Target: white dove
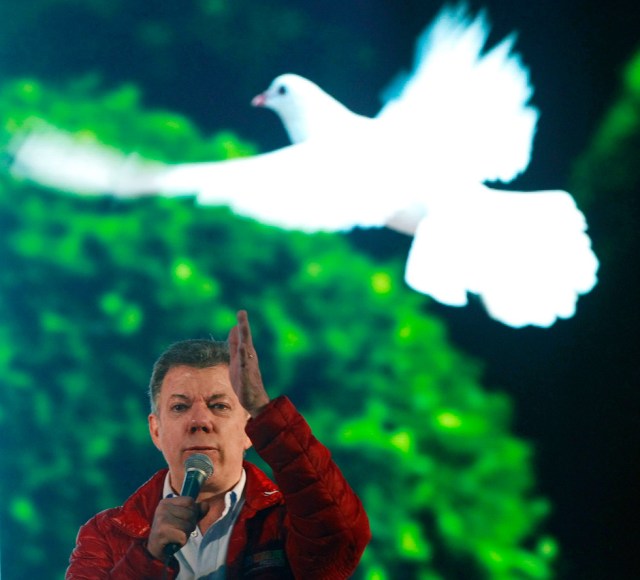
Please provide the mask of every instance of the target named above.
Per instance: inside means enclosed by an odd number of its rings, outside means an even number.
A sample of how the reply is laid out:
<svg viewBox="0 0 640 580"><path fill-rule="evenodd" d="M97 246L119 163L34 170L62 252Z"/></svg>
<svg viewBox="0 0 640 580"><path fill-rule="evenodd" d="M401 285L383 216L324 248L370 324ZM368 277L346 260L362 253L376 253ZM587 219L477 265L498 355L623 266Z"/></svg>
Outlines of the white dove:
<svg viewBox="0 0 640 580"><path fill-rule="evenodd" d="M558 319L573 317L578 296L593 289L599 262L592 251L584 217L567 191L520 192L491 189L485 182L509 182L528 167L538 112L527 104L532 93L527 71L512 52L512 36L483 54L490 28L483 13L471 19L463 6L445 7L419 39L413 72L399 77L387 92L386 102L375 118L357 115L312 82L294 74L279 75L265 92L255 97L252 104L270 108L279 115L293 144L280 149L246 158L215 162L168 165L128 157L99 144L89 145L59 131L35 132L15 147L13 173L55 187L84 194L109 192L124 197L146 194L168 195L195 194L200 204L229 205L236 213L287 229L338 231L357 227L388 227L413 236L404 276L409 286L447 305L465 306L469 293L479 296L491 317L514 328L529 325L548 327Z"/></svg>

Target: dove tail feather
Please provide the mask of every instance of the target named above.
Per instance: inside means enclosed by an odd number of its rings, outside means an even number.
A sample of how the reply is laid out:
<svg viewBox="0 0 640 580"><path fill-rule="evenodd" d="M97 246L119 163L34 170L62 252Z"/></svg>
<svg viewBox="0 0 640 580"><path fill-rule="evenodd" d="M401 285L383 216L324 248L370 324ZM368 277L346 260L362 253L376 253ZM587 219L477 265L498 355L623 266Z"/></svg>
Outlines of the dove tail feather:
<svg viewBox="0 0 640 580"><path fill-rule="evenodd" d="M578 296L589 292L597 282L598 261L592 250L590 240L586 233L586 221L570 195L563 191L551 191L524 193L505 192L484 188L465 199L464 207L454 203L443 205L428 214L418 225L408 257L405 278L411 287L451 306L465 306L467 293L478 294L491 317L515 328L529 325L548 327L559 318L568 318L574 315Z"/></svg>

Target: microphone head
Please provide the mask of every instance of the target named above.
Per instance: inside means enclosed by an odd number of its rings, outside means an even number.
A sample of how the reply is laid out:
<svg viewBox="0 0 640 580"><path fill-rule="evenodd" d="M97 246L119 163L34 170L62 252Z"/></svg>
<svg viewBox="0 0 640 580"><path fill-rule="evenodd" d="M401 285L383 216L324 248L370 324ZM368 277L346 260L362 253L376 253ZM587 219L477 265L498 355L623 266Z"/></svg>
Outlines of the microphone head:
<svg viewBox="0 0 640 580"><path fill-rule="evenodd" d="M211 459L206 454L194 454L187 458L184 465L185 469L185 473L191 470L197 470L203 473L206 481L213 473L214 469Z"/></svg>

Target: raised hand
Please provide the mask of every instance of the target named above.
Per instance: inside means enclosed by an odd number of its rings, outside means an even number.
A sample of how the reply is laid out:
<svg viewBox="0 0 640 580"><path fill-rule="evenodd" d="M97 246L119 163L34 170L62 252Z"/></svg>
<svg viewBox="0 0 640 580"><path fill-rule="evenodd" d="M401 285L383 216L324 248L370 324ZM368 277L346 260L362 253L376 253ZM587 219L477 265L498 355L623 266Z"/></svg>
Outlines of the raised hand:
<svg viewBox="0 0 640 580"><path fill-rule="evenodd" d="M231 383L241 404L253 418L268 404L270 399L264 388L259 366L258 357L253 344L247 312L241 309L237 314L237 324L230 330L228 338L230 350L230 366L229 371Z"/></svg>

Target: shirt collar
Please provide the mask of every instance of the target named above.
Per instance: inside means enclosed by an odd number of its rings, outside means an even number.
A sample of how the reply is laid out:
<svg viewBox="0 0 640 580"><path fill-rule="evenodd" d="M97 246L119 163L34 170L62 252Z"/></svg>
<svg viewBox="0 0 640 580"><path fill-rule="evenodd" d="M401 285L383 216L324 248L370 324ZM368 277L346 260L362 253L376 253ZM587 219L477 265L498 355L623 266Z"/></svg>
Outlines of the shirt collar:
<svg viewBox="0 0 640 580"><path fill-rule="evenodd" d="M223 517L227 514L229 510L235 506L239 498L241 498L246 484L246 472L244 468L242 470L240 479L232 489L225 493L224 499L225 507L221 517ZM163 498L174 497L178 495L173 490L170 484L170 473L167 472L164 483L163 492Z"/></svg>

